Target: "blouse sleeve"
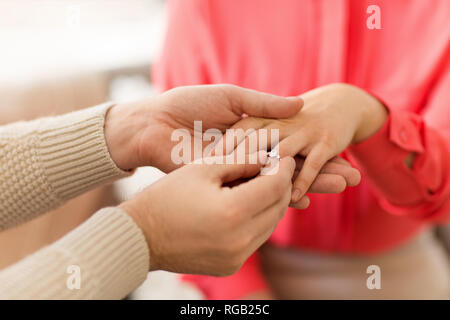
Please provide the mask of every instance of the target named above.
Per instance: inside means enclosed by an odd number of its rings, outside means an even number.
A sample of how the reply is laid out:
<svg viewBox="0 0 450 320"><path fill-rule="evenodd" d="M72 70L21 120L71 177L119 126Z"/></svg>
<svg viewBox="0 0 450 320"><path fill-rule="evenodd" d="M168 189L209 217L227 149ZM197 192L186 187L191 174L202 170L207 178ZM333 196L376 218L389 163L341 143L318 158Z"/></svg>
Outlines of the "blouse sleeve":
<svg viewBox="0 0 450 320"><path fill-rule="evenodd" d="M78 227L54 243L45 247L20 261L0 271L0 299L122 299L136 288L146 279L149 268L149 253L145 236L130 216L120 209L111 207L100 210Z"/></svg>
<svg viewBox="0 0 450 320"><path fill-rule="evenodd" d="M396 110L389 110L390 114L386 123L375 135L359 144L348 149L348 157L355 162L369 181L379 198L380 203L387 212L398 215L404 215L432 222L447 222L450 217L450 62L448 62L441 75L431 92L421 113L417 114L411 112ZM413 153L415 157L411 168L406 165L405 161Z"/></svg>

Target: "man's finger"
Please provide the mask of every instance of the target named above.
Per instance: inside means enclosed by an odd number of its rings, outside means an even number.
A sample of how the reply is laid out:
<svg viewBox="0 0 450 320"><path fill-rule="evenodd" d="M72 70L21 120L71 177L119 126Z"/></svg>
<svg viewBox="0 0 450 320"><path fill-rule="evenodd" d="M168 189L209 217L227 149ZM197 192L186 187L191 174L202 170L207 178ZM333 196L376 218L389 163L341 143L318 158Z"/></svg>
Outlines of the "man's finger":
<svg viewBox="0 0 450 320"><path fill-rule="evenodd" d="M255 237L249 249L251 253L255 251L265 242L266 242L271 235L274 231L278 223L282 218L286 212L289 204L290 198L290 192L287 192L282 199L265 210L253 218L249 227L249 232L255 235Z"/></svg>
<svg viewBox="0 0 450 320"><path fill-rule="evenodd" d="M244 206L246 211L253 215L258 213L282 199L288 192L290 194L292 184L291 180L295 167L295 161L289 157L279 160L278 170L275 174L258 176L230 190L230 198L232 201L236 201Z"/></svg>
<svg viewBox="0 0 450 320"><path fill-rule="evenodd" d="M202 169L209 177L217 181L220 185L243 178L248 178L258 174L267 161L267 152L263 151L250 154L243 154L242 157L234 153L226 156L210 157L199 160L193 163L202 163Z"/></svg>

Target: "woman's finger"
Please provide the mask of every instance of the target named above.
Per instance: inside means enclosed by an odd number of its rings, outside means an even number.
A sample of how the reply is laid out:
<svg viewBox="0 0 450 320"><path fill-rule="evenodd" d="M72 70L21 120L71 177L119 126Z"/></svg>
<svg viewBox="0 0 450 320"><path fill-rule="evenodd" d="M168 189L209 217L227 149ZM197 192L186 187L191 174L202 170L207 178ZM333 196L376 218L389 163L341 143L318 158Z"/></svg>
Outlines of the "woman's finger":
<svg viewBox="0 0 450 320"><path fill-rule="evenodd" d="M321 174L327 174L338 175L344 178L347 186L356 186L360 183L361 179L361 175L359 171L353 167L334 162L327 162L324 166L321 171Z"/></svg>
<svg viewBox="0 0 450 320"><path fill-rule="evenodd" d="M300 172L293 185L292 202L297 202L308 190L318 175L320 171L324 165L332 156L330 156L328 148L319 145L312 149L310 153L306 157L304 164Z"/></svg>
<svg viewBox="0 0 450 320"><path fill-rule="evenodd" d="M300 131L287 137L280 141L280 142L276 147L278 154L282 157L289 156L294 157L302 151L309 142L305 132Z"/></svg>
<svg viewBox="0 0 450 320"><path fill-rule="evenodd" d="M348 166L352 167L351 166L351 165L348 161L343 158L339 156L336 156L329 161L335 163L336 163Z"/></svg>
<svg viewBox="0 0 450 320"><path fill-rule="evenodd" d="M342 175L335 174L320 173L315 180L308 191L308 193L331 193L336 194L345 191L347 185L346 181Z"/></svg>
<svg viewBox="0 0 450 320"><path fill-rule="evenodd" d="M329 160L322 168L318 176L318 178L325 174L329 174L342 176L345 180L347 186L357 186L361 180L361 176L360 172L356 169L350 166L350 164L343 159L342 160L346 162L336 161L336 157L335 159ZM294 173L294 182L297 177L304 164L304 157L295 156L296 164L296 170ZM321 191L317 192L316 179L308 192L315 193L329 193L326 191ZM325 183L320 185L325 186ZM315 191L311 190L315 189Z"/></svg>

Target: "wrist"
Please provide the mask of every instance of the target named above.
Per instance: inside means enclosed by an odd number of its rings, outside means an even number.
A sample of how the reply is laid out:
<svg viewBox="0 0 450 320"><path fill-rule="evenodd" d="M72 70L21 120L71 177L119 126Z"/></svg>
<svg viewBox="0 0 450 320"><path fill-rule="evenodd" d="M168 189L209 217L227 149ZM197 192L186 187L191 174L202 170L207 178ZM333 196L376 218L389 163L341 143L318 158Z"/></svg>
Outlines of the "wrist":
<svg viewBox="0 0 450 320"><path fill-rule="evenodd" d="M154 259L150 245L151 241L150 238L150 234L149 225L146 217L142 214L138 204L136 204L134 199L131 199L122 203L118 207L123 211L129 216L130 216L135 223L141 230L144 235L148 247L148 251L151 258L150 260L151 264L149 264L151 270L156 264L156 259Z"/></svg>
<svg viewBox="0 0 450 320"><path fill-rule="evenodd" d="M388 116L388 112L386 108L379 100L368 93L360 89L355 87L358 92L359 101L357 102L361 109L362 112L360 121L354 136L352 143L356 144L368 139L381 129L386 121Z"/></svg>
<svg viewBox="0 0 450 320"><path fill-rule="evenodd" d="M118 104L110 108L110 109L106 115L105 122L105 137L109 152L112 159L119 168L126 171L135 168L133 158L133 153L132 146L130 146L130 142L134 134L134 129L130 124L129 118L131 109L128 105Z"/></svg>
<svg viewBox="0 0 450 320"><path fill-rule="evenodd" d="M113 105L107 113L105 120L105 137L109 152L112 159L119 168L126 171L132 170L143 165L150 165L149 160L143 161L140 156L140 141L142 133L146 129L149 116L147 111L149 102L137 102Z"/></svg>

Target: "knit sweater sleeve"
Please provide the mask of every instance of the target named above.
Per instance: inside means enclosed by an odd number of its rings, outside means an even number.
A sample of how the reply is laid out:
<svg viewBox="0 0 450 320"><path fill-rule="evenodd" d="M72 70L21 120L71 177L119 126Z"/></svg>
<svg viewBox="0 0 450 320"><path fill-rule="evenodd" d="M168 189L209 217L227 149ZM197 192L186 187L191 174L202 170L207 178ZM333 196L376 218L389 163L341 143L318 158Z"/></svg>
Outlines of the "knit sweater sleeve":
<svg viewBox="0 0 450 320"><path fill-rule="evenodd" d="M61 116L16 123L0 127L0 231L18 225L62 204L66 201L95 187L127 174L115 166L109 154L104 136L104 127L105 115L112 104L108 103Z"/></svg>
<svg viewBox="0 0 450 320"><path fill-rule="evenodd" d="M0 299L122 299L143 282L147 275L149 268L149 252L145 238L141 230L127 214L118 208L106 208L99 211L81 225L56 242L40 250L17 263L0 271Z"/></svg>
<svg viewBox="0 0 450 320"><path fill-rule="evenodd" d="M17 123L0 127L0 231L21 223L57 206L70 199L103 183L128 174L116 167L109 154L104 136L104 124L106 113L112 104L106 104L57 117L40 119L35 121ZM99 211L81 225L56 242L38 251L15 264L0 271L0 299L96 299L123 298L145 280L149 267L149 254L146 240L141 230L127 214L118 208L106 208Z"/></svg>

